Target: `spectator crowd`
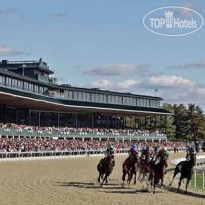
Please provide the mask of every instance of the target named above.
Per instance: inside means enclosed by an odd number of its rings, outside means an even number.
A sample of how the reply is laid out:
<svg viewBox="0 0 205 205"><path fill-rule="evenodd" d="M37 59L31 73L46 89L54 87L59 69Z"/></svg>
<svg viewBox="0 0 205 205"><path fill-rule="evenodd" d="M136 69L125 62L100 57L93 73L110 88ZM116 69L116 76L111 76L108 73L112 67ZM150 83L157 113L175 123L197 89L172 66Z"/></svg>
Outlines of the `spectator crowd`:
<svg viewBox="0 0 205 205"><path fill-rule="evenodd" d="M128 141L118 140L109 140L109 141L93 139L70 139L62 137L58 138L52 137L52 133L57 133L62 135L75 133L78 134L89 134L104 135L108 134L117 135L126 135L145 134L143 135L159 134L158 130L153 132L146 130L143 131L134 129L117 129L95 128L80 128L66 127L62 128L54 127L39 127L24 125L19 125L11 123L6 124L0 123L0 129L4 130L4 131L9 133L10 131L15 130L20 135L13 137L0 137L0 152L30 152L53 151L65 151L88 150L105 150L109 144L113 144L115 146L116 150L121 149L129 149L133 143L138 143L139 150L143 143L127 140ZM173 150L182 149L186 148L186 144L182 142L166 142L166 147ZM23 131L30 133L36 132L39 134L43 133L43 132L51 134L49 138L41 137L19 137ZM154 142L148 142L149 146L153 147L157 146L159 147L164 145L164 142L152 143Z"/></svg>
<svg viewBox="0 0 205 205"><path fill-rule="evenodd" d="M77 133L86 135L89 134L104 135L108 134L115 135L134 135L138 134L147 135L151 135L153 134L158 135L163 134L158 131L159 130L153 131L146 130L130 129L115 129L109 128L111 129L105 128L84 128L64 127L40 127L24 125L19 125L11 123L6 124L0 123L0 129L4 129L3 130L8 132L12 130L14 130L18 132L18 133L22 133L24 131L31 133L35 131L39 134L43 133L43 132L51 134L54 133L58 133L62 135L71 134Z"/></svg>
<svg viewBox="0 0 205 205"><path fill-rule="evenodd" d="M129 149L132 145L134 143L138 144L138 148L140 149L144 144L139 142L133 141L104 141L94 140L88 139L90 140L74 139L62 139L30 138L0 138L0 152L29 152L52 151L65 151L88 150L105 150L110 144L114 145L114 146L116 150L123 149ZM166 145L167 149L171 149L174 150L174 148L180 149L184 149L186 148L186 144L182 142L166 142ZM151 147L155 147L156 146L160 147L164 146L165 142L159 142L157 143L149 142L145 144L147 144Z"/></svg>

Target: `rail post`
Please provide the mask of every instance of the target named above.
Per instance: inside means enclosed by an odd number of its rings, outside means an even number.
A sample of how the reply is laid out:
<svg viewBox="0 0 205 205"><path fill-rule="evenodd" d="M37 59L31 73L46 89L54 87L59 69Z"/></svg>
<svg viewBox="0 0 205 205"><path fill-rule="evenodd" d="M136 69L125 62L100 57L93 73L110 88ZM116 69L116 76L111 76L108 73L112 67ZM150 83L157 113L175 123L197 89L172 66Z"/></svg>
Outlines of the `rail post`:
<svg viewBox="0 0 205 205"><path fill-rule="evenodd" d="M196 188L196 183L197 185L196 181L197 179L196 174L196 170L194 173L194 188Z"/></svg>

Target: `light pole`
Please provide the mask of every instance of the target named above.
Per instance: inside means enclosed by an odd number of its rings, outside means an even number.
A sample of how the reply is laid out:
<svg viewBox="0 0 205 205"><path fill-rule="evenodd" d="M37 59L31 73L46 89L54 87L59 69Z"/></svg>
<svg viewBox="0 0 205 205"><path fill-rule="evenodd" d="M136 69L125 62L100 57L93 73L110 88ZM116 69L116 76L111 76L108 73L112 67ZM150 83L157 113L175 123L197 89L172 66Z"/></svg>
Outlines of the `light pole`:
<svg viewBox="0 0 205 205"><path fill-rule="evenodd" d="M155 97L157 97L157 95L158 89L156 87L155 92Z"/></svg>

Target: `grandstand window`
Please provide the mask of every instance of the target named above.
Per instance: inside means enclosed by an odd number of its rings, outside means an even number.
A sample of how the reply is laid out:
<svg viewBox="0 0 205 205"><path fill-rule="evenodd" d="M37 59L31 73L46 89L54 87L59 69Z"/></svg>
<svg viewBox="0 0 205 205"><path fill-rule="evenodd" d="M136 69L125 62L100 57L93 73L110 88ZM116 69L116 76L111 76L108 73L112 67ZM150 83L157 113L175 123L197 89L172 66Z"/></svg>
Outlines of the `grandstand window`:
<svg viewBox="0 0 205 205"><path fill-rule="evenodd" d="M128 97L126 97L126 105L129 105L130 98Z"/></svg>
<svg viewBox="0 0 205 205"><path fill-rule="evenodd" d="M146 101L147 100L143 99L143 106L146 107Z"/></svg>
<svg viewBox="0 0 205 205"><path fill-rule="evenodd" d="M0 85L3 85L3 76L0 76Z"/></svg>
<svg viewBox="0 0 205 205"><path fill-rule="evenodd" d="M115 104L115 97L116 96L112 95L112 104Z"/></svg>
<svg viewBox="0 0 205 205"><path fill-rule="evenodd" d="M5 78L6 77L2 76L2 85L5 85Z"/></svg>
<svg viewBox="0 0 205 205"><path fill-rule="evenodd" d="M110 95L108 95L108 103L112 103L112 96Z"/></svg>
<svg viewBox="0 0 205 205"><path fill-rule="evenodd" d="M33 84L29 83L29 91L33 91Z"/></svg>
<svg viewBox="0 0 205 205"><path fill-rule="evenodd" d="M136 106L136 99L134 98L132 98L132 103L131 104L132 106Z"/></svg>
<svg viewBox="0 0 205 205"><path fill-rule="evenodd" d="M141 106L145 106L145 100L143 98L141 101Z"/></svg>
<svg viewBox="0 0 205 205"><path fill-rule="evenodd" d="M90 102L91 100L91 94L89 93L87 93L87 101Z"/></svg>
<svg viewBox="0 0 205 205"><path fill-rule="evenodd" d="M96 94L98 93L94 94L96 95L96 102L100 102L100 94Z"/></svg>
<svg viewBox="0 0 205 205"><path fill-rule="evenodd" d="M68 91L68 98L69 100L73 100L73 91Z"/></svg>
<svg viewBox="0 0 205 205"><path fill-rule="evenodd" d="M77 100L78 94L75 90L74 93L74 98L72 99Z"/></svg>
<svg viewBox="0 0 205 205"><path fill-rule="evenodd" d="M21 90L20 82L22 81L18 80L17 83L17 88L20 88Z"/></svg>
<svg viewBox="0 0 205 205"><path fill-rule="evenodd" d="M28 83L26 82L24 82L24 90L28 90ZM21 81L18 82L19 86L20 88L21 86Z"/></svg>
<svg viewBox="0 0 205 205"><path fill-rule="evenodd" d="M103 103L104 101L104 95L102 94L100 94L100 102Z"/></svg>
<svg viewBox="0 0 205 205"><path fill-rule="evenodd" d="M39 93L42 94L43 94L43 87L41 85L39 88Z"/></svg>
<svg viewBox="0 0 205 205"><path fill-rule="evenodd" d="M108 95L104 95L104 102L107 103L108 103Z"/></svg>
<svg viewBox="0 0 205 205"><path fill-rule="evenodd" d="M15 84L16 79L12 79L12 83L11 81L12 85L12 87L16 88L14 87L16 87Z"/></svg>
<svg viewBox="0 0 205 205"><path fill-rule="evenodd" d="M149 107L149 100L147 99L146 98L145 103L146 107Z"/></svg>
<svg viewBox="0 0 205 205"><path fill-rule="evenodd" d="M86 101L86 92L83 92L83 101Z"/></svg>
<svg viewBox="0 0 205 205"><path fill-rule="evenodd" d="M132 99L133 98L129 97L129 105L132 105Z"/></svg>
<svg viewBox="0 0 205 205"><path fill-rule="evenodd" d="M115 96L115 104L119 104L119 96Z"/></svg>
<svg viewBox="0 0 205 205"><path fill-rule="evenodd" d="M93 93L91 93L91 102L95 102L95 94Z"/></svg>
<svg viewBox="0 0 205 205"><path fill-rule="evenodd" d="M80 100L81 102L82 98L82 92L77 92L78 94L77 93L78 97L77 95L77 100Z"/></svg>
<svg viewBox="0 0 205 205"><path fill-rule="evenodd" d="M34 85L34 92L36 92L37 94L38 90L38 86L36 85Z"/></svg>
<svg viewBox="0 0 205 205"><path fill-rule="evenodd" d="M126 97L123 97L123 104L126 104L127 102L127 101Z"/></svg>
<svg viewBox="0 0 205 205"><path fill-rule="evenodd" d="M9 79L10 78L6 77L6 86L9 86Z"/></svg>
<svg viewBox="0 0 205 205"><path fill-rule="evenodd" d="M122 101L122 96L118 96L118 103L120 104L124 103Z"/></svg>

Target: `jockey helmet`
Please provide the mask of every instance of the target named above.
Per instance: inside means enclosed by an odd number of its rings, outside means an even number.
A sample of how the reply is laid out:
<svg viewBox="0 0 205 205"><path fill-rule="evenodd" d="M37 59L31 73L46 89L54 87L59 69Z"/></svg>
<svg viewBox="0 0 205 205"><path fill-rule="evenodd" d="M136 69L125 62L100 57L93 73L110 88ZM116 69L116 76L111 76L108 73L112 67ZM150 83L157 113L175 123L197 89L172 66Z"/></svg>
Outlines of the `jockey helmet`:
<svg viewBox="0 0 205 205"><path fill-rule="evenodd" d="M114 145L110 145L109 148L113 150L114 150Z"/></svg>
<svg viewBox="0 0 205 205"><path fill-rule="evenodd" d="M133 149L137 149L137 145L135 144L133 144L132 147Z"/></svg>
<svg viewBox="0 0 205 205"><path fill-rule="evenodd" d="M190 153L194 153L195 152L195 148L194 147L190 147L189 151Z"/></svg>

